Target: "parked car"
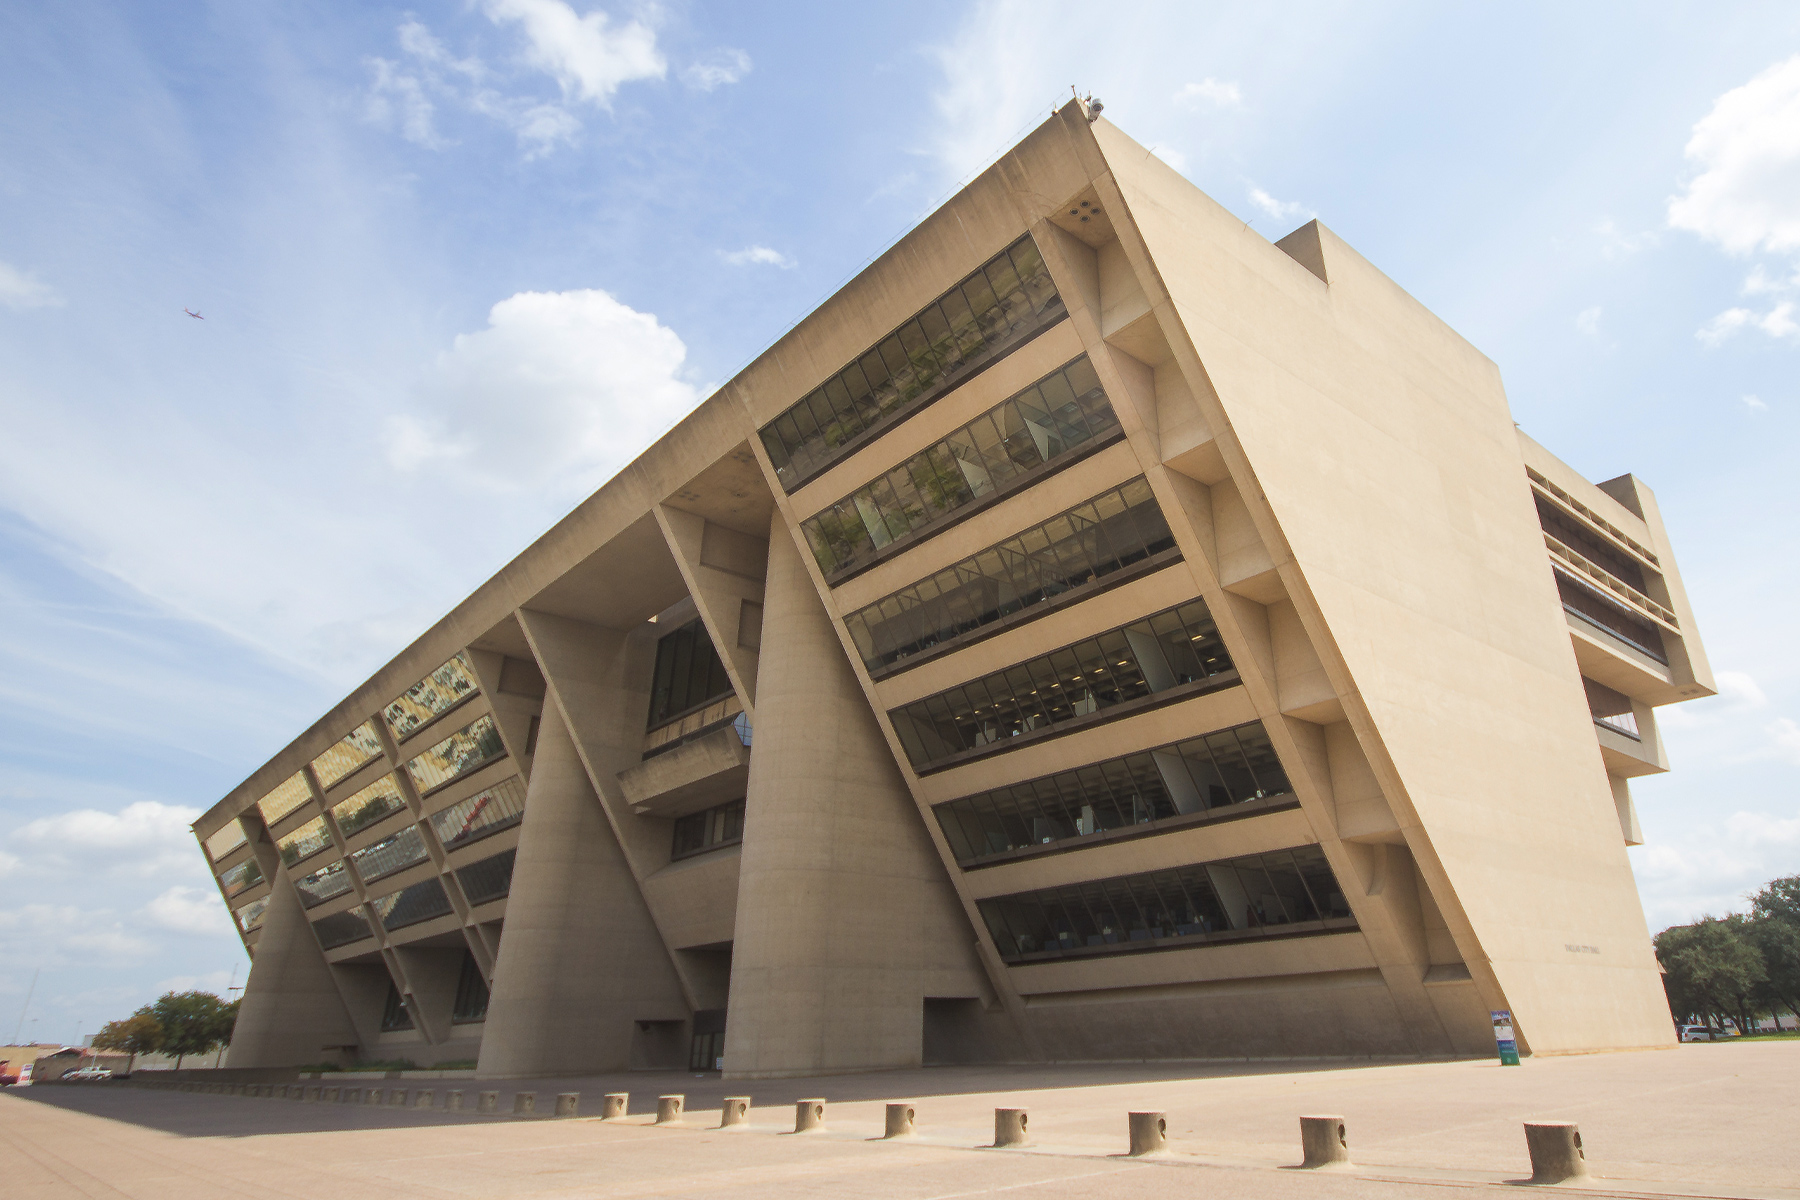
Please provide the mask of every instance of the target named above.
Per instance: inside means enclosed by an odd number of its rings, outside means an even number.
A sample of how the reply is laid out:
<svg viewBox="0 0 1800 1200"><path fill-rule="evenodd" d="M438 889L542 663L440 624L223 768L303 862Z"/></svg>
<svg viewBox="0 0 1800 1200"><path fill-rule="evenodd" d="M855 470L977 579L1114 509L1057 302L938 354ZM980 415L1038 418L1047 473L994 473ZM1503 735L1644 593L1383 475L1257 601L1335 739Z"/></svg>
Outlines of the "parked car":
<svg viewBox="0 0 1800 1200"><path fill-rule="evenodd" d="M62 1077L64 1081L95 1081L112 1079L112 1070L101 1067L86 1067L65 1073Z"/></svg>
<svg viewBox="0 0 1800 1200"><path fill-rule="evenodd" d="M1722 1031L1716 1031L1704 1025L1685 1025L1680 1027L1680 1041L1684 1043L1693 1042L1708 1042L1721 1039L1724 1035Z"/></svg>

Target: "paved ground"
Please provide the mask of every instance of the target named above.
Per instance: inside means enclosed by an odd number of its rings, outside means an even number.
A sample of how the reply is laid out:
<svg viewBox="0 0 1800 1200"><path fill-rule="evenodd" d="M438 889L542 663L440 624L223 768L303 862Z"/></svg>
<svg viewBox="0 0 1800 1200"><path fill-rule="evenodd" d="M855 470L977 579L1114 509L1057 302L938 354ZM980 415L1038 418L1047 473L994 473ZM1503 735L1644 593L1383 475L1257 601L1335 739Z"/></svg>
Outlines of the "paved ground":
<svg viewBox="0 0 1800 1200"><path fill-rule="evenodd" d="M1517 1069L1479 1061L1356 1066L1326 1063L943 1069L747 1084L676 1074L437 1085L500 1090L505 1111L514 1090L580 1091L588 1113L604 1091L631 1090L633 1113L651 1113L661 1091L688 1095L688 1127L652 1128L648 1114L623 1124L544 1120L152 1091L114 1084L43 1086L0 1094L0 1194L14 1200L108 1197L240 1200L245 1195L507 1200L572 1197L882 1197L935 1200L996 1194L1063 1199L1214 1194L1286 1200L1354 1200L1375 1195L1446 1198L1446 1190L1504 1186L1529 1174L1520 1122L1530 1119L1578 1121L1596 1177L1579 1189L1610 1194L1800 1200L1800 1042L1685 1046L1667 1051L1531 1060ZM1296 1171L1300 1113L1342 1114L1358 1169L1338 1175ZM1125 1113L1135 1108L1167 1112L1172 1152L1161 1161L1125 1160ZM994 1107L1029 1108L1033 1150L990 1150ZM914 1101L921 1135L910 1143L879 1142L885 1100ZM792 1136L792 1101L810 1095L829 1099L826 1133ZM721 1097L748 1093L756 1099L748 1132L716 1132Z"/></svg>

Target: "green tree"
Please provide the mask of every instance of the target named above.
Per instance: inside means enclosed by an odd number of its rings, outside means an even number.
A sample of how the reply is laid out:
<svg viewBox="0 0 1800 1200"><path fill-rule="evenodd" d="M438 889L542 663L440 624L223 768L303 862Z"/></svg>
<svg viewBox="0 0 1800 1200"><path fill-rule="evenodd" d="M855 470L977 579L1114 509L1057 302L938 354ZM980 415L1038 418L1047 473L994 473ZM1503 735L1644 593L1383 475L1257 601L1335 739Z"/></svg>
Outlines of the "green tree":
<svg viewBox="0 0 1800 1200"><path fill-rule="evenodd" d="M185 1056L203 1054L229 1040L236 1013L236 1004L227 1005L211 992L190 991L179 993L168 993L139 1012L153 1017L164 1030L162 1050L177 1057L177 1070Z"/></svg>
<svg viewBox="0 0 1800 1200"><path fill-rule="evenodd" d="M1748 919L1735 914L1722 919L1705 917L1693 925L1672 927L1657 935L1654 948L1665 973L1665 983L1672 1011L1688 1015L1729 1014L1737 1021L1740 1030L1748 1030L1754 990L1768 978L1760 952L1747 934Z"/></svg>
<svg viewBox="0 0 1800 1200"><path fill-rule="evenodd" d="M1800 874L1773 880L1752 897L1752 916L1758 919L1776 919L1800 928Z"/></svg>
<svg viewBox="0 0 1800 1200"><path fill-rule="evenodd" d="M96 1048L128 1053L130 1057L127 1069L127 1075L134 1069L136 1055L155 1052L163 1043L163 1030L157 1019L141 1011L128 1018L107 1023L94 1038L93 1044Z"/></svg>
<svg viewBox="0 0 1800 1200"><path fill-rule="evenodd" d="M1764 964L1765 978L1753 991L1754 998L1774 1016L1783 1007L1800 1019L1800 921L1789 921L1774 917L1766 917L1749 922L1748 936L1757 949Z"/></svg>

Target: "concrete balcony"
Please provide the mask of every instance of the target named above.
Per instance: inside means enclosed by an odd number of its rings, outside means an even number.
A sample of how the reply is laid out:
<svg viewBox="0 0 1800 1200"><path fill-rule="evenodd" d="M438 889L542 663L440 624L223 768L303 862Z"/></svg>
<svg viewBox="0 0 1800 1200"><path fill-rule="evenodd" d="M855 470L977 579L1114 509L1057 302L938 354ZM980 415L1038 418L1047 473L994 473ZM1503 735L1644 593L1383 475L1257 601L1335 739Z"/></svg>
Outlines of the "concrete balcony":
<svg viewBox="0 0 1800 1200"><path fill-rule="evenodd" d="M678 817L741 798L746 794L750 751L745 734L734 724L727 724L656 755L617 775L623 794L635 813L670 818Z"/></svg>

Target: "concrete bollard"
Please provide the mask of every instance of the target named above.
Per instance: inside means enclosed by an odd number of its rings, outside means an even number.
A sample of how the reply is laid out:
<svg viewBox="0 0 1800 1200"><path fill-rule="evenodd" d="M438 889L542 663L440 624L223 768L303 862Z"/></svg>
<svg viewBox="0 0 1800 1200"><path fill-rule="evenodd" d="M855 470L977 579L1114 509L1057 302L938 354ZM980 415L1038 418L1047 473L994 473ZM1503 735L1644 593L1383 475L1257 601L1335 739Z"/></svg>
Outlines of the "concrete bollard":
<svg viewBox="0 0 1800 1200"><path fill-rule="evenodd" d="M322 1088L320 1099L321 1103L333 1103L337 1102L339 1098L340 1088L336 1086Z"/></svg>
<svg viewBox="0 0 1800 1200"><path fill-rule="evenodd" d="M684 1095L659 1095L656 1124L660 1125L683 1124Z"/></svg>
<svg viewBox="0 0 1800 1200"><path fill-rule="evenodd" d="M823 1130L826 1100L822 1098L800 1099L796 1105L796 1116L795 1133L813 1132Z"/></svg>
<svg viewBox="0 0 1800 1200"><path fill-rule="evenodd" d="M628 1114L629 1093L609 1093L603 1095L602 1106L602 1120L619 1120L625 1118Z"/></svg>
<svg viewBox="0 0 1800 1200"><path fill-rule="evenodd" d="M358 1104L362 1102L361 1087L346 1087L339 1088L339 1103L344 1104Z"/></svg>
<svg viewBox="0 0 1800 1200"><path fill-rule="evenodd" d="M1027 1129L1028 1121L1028 1111L1023 1109L995 1108L995 1139L993 1144L996 1148L1005 1147L1020 1147L1029 1145Z"/></svg>
<svg viewBox="0 0 1800 1200"><path fill-rule="evenodd" d="M916 1135L915 1120L915 1109L911 1104L901 1103L888 1103L886 1107L886 1122L884 1139L910 1137Z"/></svg>
<svg viewBox="0 0 1800 1200"><path fill-rule="evenodd" d="M307 1088L301 1085L292 1085L287 1096L294 1101L304 1101L306 1097Z"/></svg>
<svg viewBox="0 0 1800 1200"><path fill-rule="evenodd" d="M1332 1115L1304 1115L1299 1118L1303 1153L1302 1168L1318 1168L1330 1166L1348 1166L1351 1162L1348 1150L1344 1117Z"/></svg>
<svg viewBox="0 0 1800 1200"><path fill-rule="evenodd" d="M477 1109L478 1113L492 1114L498 1112L498 1091L479 1091L478 1096Z"/></svg>
<svg viewBox="0 0 1800 1200"><path fill-rule="evenodd" d="M1524 1127L1533 1172L1529 1183L1536 1185L1556 1184L1567 1180L1586 1176L1588 1172L1581 1138L1576 1124L1567 1122L1525 1122Z"/></svg>
<svg viewBox="0 0 1800 1200"><path fill-rule="evenodd" d="M580 1096L578 1092L557 1093L554 1106L553 1115L558 1118L575 1118L578 1114Z"/></svg>
<svg viewBox="0 0 1800 1200"><path fill-rule="evenodd" d="M444 1107L446 1111L461 1111L464 1107L464 1091L459 1089L446 1090Z"/></svg>
<svg viewBox="0 0 1800 1200"><path fill-rule="evenodd" d="M1161 1112L1128 1112L1129 1156L1140 1156L1160 1153L1167 1149L1166 1115Z"/></svg>
<svg viewBox="0 0 1800 1200"><path fill-rule="evenodd" d="M407 1107L409 1096L408 1089L400 1089L389 1089L387 1094L389 1107Z"/></svg>
<svg viewBox="0 0 1800 1200"><path fill-rule="evenodd" d="M745 1130L749 1128L747 1116L751 1101L751 1097L729 1097L724 1099L722 1104L720 1129L728 1128Z"/></svg>
<svg viewBox="0 0 1800 1200"><path fill-rule="evenodd" d="M304 1093L303 1098L305 1102L316 1103L320 1100L322 1093L322 1087L315 1085L304 1087Z"/></svg>
<svg viewBox="0 0 1800 1200"><path fill-rule="evenodd" d="M513 1108L513 1116L524 1116L535 1115L536 1092L517 1092L514 1097Z"/></svg>
<svg viewBox="0 0 1800 1200"><path fill-rule="evenodd" d="M383 1089L375 1086L364 1089L363 1096L364 1104L368 1106L380 1106L384 1100Z"/></svg>
<svg viewBox="0 0 1800 1200"><path fill-rule="evenodd" d="M435 1091L431 1089L420 1089L415 1093L412 1107L427 1109L433 1108L435 1103Z"/></svg>

